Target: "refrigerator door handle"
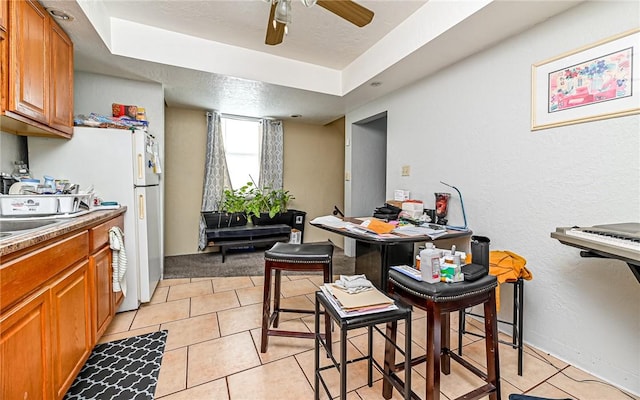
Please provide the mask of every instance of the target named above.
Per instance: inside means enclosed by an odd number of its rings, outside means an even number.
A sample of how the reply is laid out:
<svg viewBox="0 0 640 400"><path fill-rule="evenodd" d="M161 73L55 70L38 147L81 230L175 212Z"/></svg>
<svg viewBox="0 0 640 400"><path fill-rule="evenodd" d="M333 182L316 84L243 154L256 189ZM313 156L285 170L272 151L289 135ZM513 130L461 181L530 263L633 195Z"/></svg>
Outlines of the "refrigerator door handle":
<svg viewBox="0 0 640 400"><path fill-rule="evenodd" d="M144 219L144 214L145 214L144 210L145 204L144 197L141 193L141 195L139 195L139 219Z"/></svg>
<svg viewBox="0 0 640 400"><path fill-rule="evenodd" d="M144 162L143 155L139 153L137 158L138 164L138 179L143 179L144 169Z"/></svg>

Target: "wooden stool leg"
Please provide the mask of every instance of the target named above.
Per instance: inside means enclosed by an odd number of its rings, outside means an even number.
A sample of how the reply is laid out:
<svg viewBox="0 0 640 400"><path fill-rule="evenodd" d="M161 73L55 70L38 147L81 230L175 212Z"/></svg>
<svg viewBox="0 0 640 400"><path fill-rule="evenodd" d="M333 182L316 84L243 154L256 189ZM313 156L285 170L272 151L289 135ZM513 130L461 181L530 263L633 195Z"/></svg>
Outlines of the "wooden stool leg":
<svg viewBox="0 0 640 400"><path fill-rule="evenodd" d="M271 313L270 311L271 289L271 267L267 261L265 264L264 280L263 291L263 309L262 318L261 341L261 353L265 353L267 351L268 341L268 336L269 322Z"/></svg>
<svg viewBox="0 0 640 400"><path fill-rule="evenodd" d="M439 308L433 303L429 303L426 310L427 326L427 350L426 371L426 400L439 400L440 388L441 335L442 321L441 322L442 315Z"/></svg>
<svg viewBox="0 0 640 400"><path fill-rule="evenodd" d="M498 341L497 318L495 298L495 291L491 291L489 294L489 299L484 304L485 336L485 340L487 371L487 381L496 387L496 391L489 395L490 400L497 400L501 399L500 392L499 355L498 348Z"/></svg>
<svg viewBox="0 0 640 400"><path fill-rule="evenodd" d="M280 310L281 288L281 270L276 268L275 274L274 297L274 309L275 317L273 323L273 327L277 329L279 322Z"/></svg>
<svg viewBox="0 0 640 400"><path fill-rule="evenodd" d="M397 321L387 322L386 329L386 335L392 342L386 341L385 342L384 371L388 374L395 370L395 356L396 350L391 343L395 343L397 338ZM390 399L392 396L393 387L390 381L386 379L383 379L383 397L386 399Z"/></svg>
<svg viewBox="0 0 640 400"><path fill-rule="evenodd" d="M444 347L450 350L450 313L446 312L441 317L441 348ZM449 375L450 373L450 357L448 352L441 354L441 365L442 373Z"/></svg>

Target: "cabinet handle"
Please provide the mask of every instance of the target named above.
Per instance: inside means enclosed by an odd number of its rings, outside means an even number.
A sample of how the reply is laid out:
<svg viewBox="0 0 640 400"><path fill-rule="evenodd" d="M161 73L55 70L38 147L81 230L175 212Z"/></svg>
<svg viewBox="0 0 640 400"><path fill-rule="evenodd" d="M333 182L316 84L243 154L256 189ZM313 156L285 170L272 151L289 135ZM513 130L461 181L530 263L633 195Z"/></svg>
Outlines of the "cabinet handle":
<svg viewBox="0 0 640 400"><path fill-rule="evenodd" d="M142 179L143 178L143 174L144 168L143 158L142 154L138 154L138 179Z"/></svg>
<svg viewBox="0 0 640 400"><path fill-rule="evenodd" d="M144 197L143 195L139 195L139 219L144 219Z"/></svg>

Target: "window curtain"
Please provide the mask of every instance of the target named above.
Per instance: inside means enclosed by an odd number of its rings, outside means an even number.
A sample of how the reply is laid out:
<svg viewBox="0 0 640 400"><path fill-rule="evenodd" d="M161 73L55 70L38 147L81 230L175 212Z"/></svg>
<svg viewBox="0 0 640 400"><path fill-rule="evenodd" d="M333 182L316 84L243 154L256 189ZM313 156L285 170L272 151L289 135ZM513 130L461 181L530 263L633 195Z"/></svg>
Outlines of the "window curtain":
<svg viewBox="0 0 640 400"><path fill-rule="evenodd" d="M283 125L281 120L276 120L262 119L262 131L261 159L259 183L260 187L268 186L274 189L283 189L283 155L284 151L283 144Z"/></svg>
<svg viewBox="0 0 640 400"><path fill-rule="evenodd" d="M230 187L230 179L226 161L221 125L221 117L219 113L214 111L207 114L207 138L205 164L202 205L200 211L217 211L221 205L222 200L225 187ZM207 244L206 233L206 225L203 216L201 215L199 227L199 250L204 250Z"/></svg>

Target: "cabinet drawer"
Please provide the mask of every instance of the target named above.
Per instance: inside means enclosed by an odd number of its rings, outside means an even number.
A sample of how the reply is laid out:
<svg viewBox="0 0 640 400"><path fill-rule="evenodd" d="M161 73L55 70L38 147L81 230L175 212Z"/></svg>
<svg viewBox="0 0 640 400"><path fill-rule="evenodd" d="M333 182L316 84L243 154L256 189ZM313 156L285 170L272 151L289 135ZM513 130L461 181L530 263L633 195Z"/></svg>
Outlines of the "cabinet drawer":
<svg viewBox="0 0 640 400"><path fill-rule="evenodd" d="M0 306L2 310L41 286L52 278L82 259L87 258L89 253L89 233L85 231L24 255L3 265L0 269Z"/></svg>
<svg viewBox="0 0 640 400"><path fill-rule="evenodd" d="M90 253L93 253L101 247L109 242L109 231L112 227L117 226L124 232L124 216L120 214L120 216L111 220L105 222L89 230Z"/></svg>

